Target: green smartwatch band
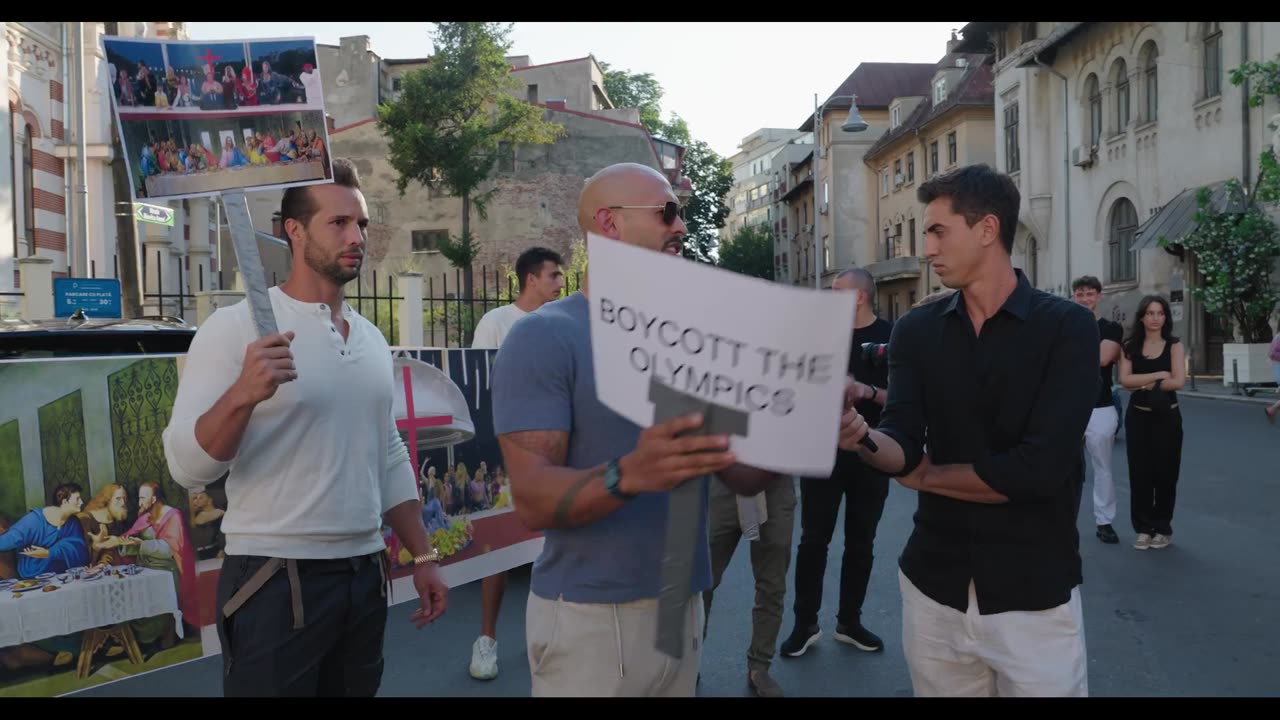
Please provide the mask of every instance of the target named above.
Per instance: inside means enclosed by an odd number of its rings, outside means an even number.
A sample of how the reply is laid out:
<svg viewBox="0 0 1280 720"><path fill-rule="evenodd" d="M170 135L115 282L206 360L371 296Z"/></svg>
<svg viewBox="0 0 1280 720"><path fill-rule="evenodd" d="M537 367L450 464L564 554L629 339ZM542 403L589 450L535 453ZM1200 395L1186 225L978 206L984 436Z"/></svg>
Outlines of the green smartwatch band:
<svg viewBox="0 0 1280 720"><path fill-rule="evenodd" d="M604 476L604 484L607 491L614 497L624 500L633 499L635 495L622 492L620 488L621 473L618 459L616 459L609 462L606 468Z"/></svg>

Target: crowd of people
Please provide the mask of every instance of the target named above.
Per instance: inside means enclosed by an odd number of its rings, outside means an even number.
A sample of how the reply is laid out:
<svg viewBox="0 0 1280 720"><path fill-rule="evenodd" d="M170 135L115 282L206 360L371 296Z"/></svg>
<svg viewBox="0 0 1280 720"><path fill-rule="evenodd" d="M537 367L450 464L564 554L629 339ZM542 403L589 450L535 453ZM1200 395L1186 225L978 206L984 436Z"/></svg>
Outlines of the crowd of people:
<svg viewBox="0 0 1280 720"><path fill-rule="evenodd" d="M221 151L216 153L199 142L183 144L172 138L164 139L155 138L141 147L137 171L145 192L145 180L151 177L169 175L194 175L225 170L249 167L261 167L311 162L321 163L326 177L332 177L323 138L313 129L307 130L299 126L276 139L269 131L258 131L244 139L243 145L230 135L223 137Z"/></svg>
<svg viewBox="0 0 1280 720"><path fill-rule="evenodd" d="M562 299L562 261L551 251L534 247L517 262L521 298L482 317L476 342L499 348L491 372L494 423L505 472L454 466L439 480L430 467L420 479L386 414L394 391L381 334L343 301L343 286L356 277L366 249L367 212L355 167L339 159L333 184L286 190L281 213L294 260L289 281L269 291L281 332L243 345L253 326L246 303L220 309L197 331L164 441L176 481L196 489L229 470L226 559L218 591L225 694L320 694L334 666L362 669L344 687L348 695L373 695L379 686L386 603L378 571L383 521L403 544L421 606L410 619L420 627L440 616L449 602L428 533L444 513L485 507L504 484L521 523L545 537L525 602L525 646L534 695L693 696L714 592L746 530L740 504L763 501L768 517L751 547L756 594L744 679L761 697L785 695L769 671L782 621L795 511L794 478L738 463L725 435L705 432L699 414L639 427L602 404L595 389L588 294L608 290L589 283ZM926 256L947 292L930 296L892 324L875 316L875 277L856 267L839 275L832 290L856 293L854 322L850 358L835 466L829 476L801 479L794 629L781 645L782 657L802 655L820 636L821 586L840 501L847 502L835 638L866 652L881 652L887 643L862 622L877 525L892 481L917 495L912 532L897 561L902 614L901 643L916 696L1088 696L1078 517L1091 464L1099 539L1116 543L1109 445L1118 427L1112 383L1131 390L1125 422L1136 549L1169 547L1183 436L1177 394L1186 378L1183 352L1164 297L1144 297L1127 336L1097 315L1097 279L1079 278L1073 300L1035 289L1011 258L1021 196L1010 177L978 164L921 182ZM645 165L612 164L586 181L576 207L581 230L647 250L678 254L687 232L679 199L665 175ZM497 676L495 625L506 583L506 573L483 580L481 634L473 646L471 674L481 680ZM697 541L668 557L662 541L670 523L688 522ZM888 367L871 367L858 347L864 342L888 344ZM697 511L678 519L668 502L689 489ZM665 570L687 563L688 577L669 577ZM324 611L337 602L351 609L335 616Z"/></svg>
<svg viewBox="0 0 1280 720"><path fill-rule="evenodd" d="M260 62L261 72L256 76L251 65L245 63L238 73L232 64L223 65L220 76L213 65L205 65L202 76L190 71L176 71L171 67L166 68L164 76L158 78L144 62L139 61L132 76L127 68L110 67L117 106L123 108L195 108L208 111L223 111L246 107L289 104L307 104L311 98L323 98L318 70L311 64L306 64L295 77L273 71L269 61Z"/></svg>

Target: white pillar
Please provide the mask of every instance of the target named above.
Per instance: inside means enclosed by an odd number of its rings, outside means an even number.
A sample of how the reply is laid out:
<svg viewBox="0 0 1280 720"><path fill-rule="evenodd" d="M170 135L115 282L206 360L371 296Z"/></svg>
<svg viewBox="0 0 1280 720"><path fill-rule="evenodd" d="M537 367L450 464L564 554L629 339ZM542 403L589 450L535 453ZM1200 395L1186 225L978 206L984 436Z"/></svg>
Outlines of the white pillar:
<svg viewBox="0 0 1280 720"><path fill-rule="evenodd" d="M169 229L165 226L149 223L140 223L144 231L143 244L145 276L143 280L143 305L145 313L151 315L173 313L178 308L166 297L176 293L172 288L177 286L170 260L173 242L169 239ZM163 305L159 295L166 295Z"/></svg>
<svg viewBox="0 0 1280 720"><path fill-rule="evenodd" d="M398 275L397 283L401 298L399 302L399 330L398 345L408 347L420 347L424 346L423 307L423 282L421 273L413 272L406 272Z"/></svg>
<svg viewBox="0 0 1280 720"><path fill-rule="evenodd" d="M210 222L211 204L208 199L189 199L190 209L189 217L190 235L188 243L188 252L191 258L189 285L193 294L215 289L216 283L211 273L211 261L213 248L210 244Z"/></svg>
<svg viewBox="0 0 1280 720"><path fill-rule="evenodd" d="M41 256L30 256L22 258L17 261L23 293L22 310L22 318L30 321L54 319L53 282L53 259Z"/></svg>

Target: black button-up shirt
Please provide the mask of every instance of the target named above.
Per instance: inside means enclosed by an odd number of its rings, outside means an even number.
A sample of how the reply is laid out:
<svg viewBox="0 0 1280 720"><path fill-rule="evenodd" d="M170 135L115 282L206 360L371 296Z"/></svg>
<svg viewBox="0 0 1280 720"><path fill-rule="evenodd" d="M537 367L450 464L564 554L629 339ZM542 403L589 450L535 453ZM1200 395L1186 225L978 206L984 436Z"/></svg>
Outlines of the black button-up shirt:
<svg viewBox="0 0 1280 720"><path fill-rule="evenodd" d="M1078 304L1032 288L1021 271L1017 271L1018 287L976 335L961 292L914 310L896 323L889 350L889 395L878 429L900 443L906 459L902 475L917 467L926 449L933 465L972 464L977 476L1009 502L992 504L963 501L920 491L914 529L900 558L900 568L912 583L933 600L963 612L967 609L969 584L972 579L981 613L1045 610L1066 603L1082 578L1076 522L1084 477L1083 438L1098 391L1099 329L1091 313Z"/></svg>

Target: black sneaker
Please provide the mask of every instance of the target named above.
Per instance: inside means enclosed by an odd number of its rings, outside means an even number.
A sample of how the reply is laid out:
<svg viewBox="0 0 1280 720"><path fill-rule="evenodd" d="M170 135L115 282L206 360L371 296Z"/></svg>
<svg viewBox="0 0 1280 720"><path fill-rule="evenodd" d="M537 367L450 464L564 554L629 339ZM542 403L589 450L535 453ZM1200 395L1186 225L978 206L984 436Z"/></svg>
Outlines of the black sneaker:
<svg viewBox="0 0 1280 720"><path fill-rule="evenodd" d="M780 652L785 657L797 657L803 655L821 636L821 631L816 625L805 628L797 625L789 637L780 645Z"/></svg>
<svg viewBox="0 0 1280 720"><path fill-rule="evenodd" d="M1119 542L1118 536L1110 524L1097 526L1096 535L1103 543L1110 544L1115 544Z"/></svg>
<svg viewBox="0 0 1280 720"><path fill-rule="evenodd" d="M881 651L884 646L882 640L859 623L852 626L837 625L835 640L852 645L863 651L872 652Z"/></svg>

